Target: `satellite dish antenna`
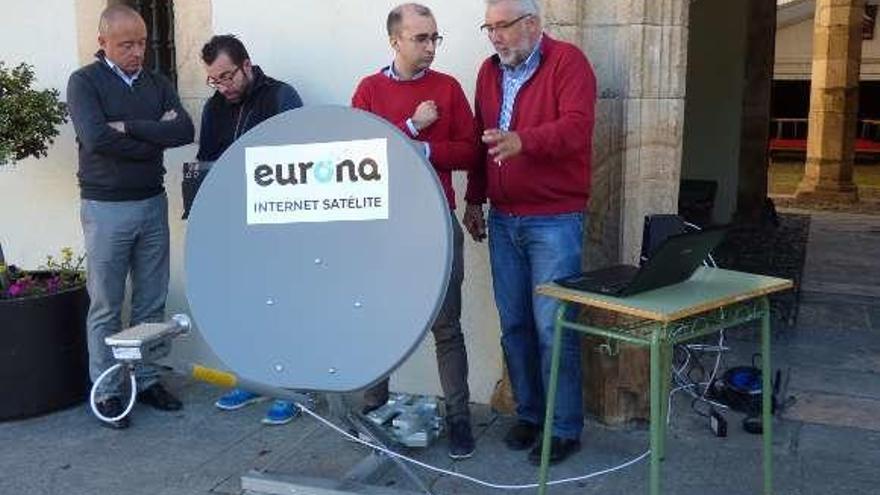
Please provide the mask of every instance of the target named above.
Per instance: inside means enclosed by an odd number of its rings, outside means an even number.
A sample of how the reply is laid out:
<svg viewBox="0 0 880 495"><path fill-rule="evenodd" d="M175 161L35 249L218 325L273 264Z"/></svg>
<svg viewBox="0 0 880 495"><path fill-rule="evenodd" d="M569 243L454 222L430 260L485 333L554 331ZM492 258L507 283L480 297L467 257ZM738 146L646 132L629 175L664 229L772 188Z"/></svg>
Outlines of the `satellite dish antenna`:
<svg viewBox="0 0 880 495"><path fill-rule="evenodd" d="M190 215L185 250L186 292L194 319L213 351L239 376L269 386L306 390L342 392L363 388L386 376L410 355L434 320L446 291L451 263L451 230L448 205L436 175L419 148L393 126L371 114L346 107L314 106L286 112L264 121L236 141L214 165L201 188Z"/></svg>

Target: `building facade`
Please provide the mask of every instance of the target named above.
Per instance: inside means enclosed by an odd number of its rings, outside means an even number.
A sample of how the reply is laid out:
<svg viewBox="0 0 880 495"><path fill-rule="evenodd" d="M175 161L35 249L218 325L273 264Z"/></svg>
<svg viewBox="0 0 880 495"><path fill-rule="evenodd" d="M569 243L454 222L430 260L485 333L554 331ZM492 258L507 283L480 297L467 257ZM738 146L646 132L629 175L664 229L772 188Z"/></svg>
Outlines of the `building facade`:
<svg viewBox="0 0 880 495"><path fill-rule="evenodd" d="M581 46L594 66L599 86L593 160L593 185L584 265L588 267L638 259L645 214L677 212L681 177L714 178L734 188L718 199L724 206L720 218L730 217L736 208L736 183L745 145L754 139L748 129L768 126L760 112L762 101L745 80L750 68L767 66L750 62L748 50L767 45L758 42L766 8L775 13L775 0L717 2L706 0L542 0L547 32ZM173 67L180 96L197 123L202 102L211 94L199 58L200 47L212 34L234 33L245 41L255 62L269 74L296 86L306 105L347 104L358 79L388 64L392 57L384 27L385 15L398 1L288 0L175 0L173 4ZM38 266L46 255L68 245L82 252L74 136L68 123L47 158L0 167L0 239L8 260L26 267ZM40 85L64 90L69 73L90 61L97 48L97 19L108 0L6 0L0 27L0 59L11 66L22 61L35 65ZM470 356L473 399L487 403L502 373L497 316L492 296L486 245L467 242L463 322ZM434 11L444 39L435 67L456 77L472 97L478 66L493 50L478 27L483 21L484 3L478 0L425 1ZM181 164L195 157L194 145L167 152L167 185L172 211L172 282L168 312L186 311L182 262L186 224L179 219ZM439 393L431 339L394 375L393 387L419 392ZM214 365L214 357L197 335L176 350L179 354ZM148 0L135 2L146 8L172 3ZM722 102L725 111L710 111L704 105ZM454 180L460 197L464 189L464 176ZM707 47L721 49L726 63ZM717 36L719 23L730 36Z"/></svg>

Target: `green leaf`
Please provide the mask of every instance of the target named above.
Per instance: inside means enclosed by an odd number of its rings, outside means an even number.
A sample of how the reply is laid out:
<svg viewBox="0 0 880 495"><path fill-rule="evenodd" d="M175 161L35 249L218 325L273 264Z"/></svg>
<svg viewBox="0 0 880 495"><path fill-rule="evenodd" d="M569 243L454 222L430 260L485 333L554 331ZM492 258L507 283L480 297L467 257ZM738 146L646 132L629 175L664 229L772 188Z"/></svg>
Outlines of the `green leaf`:
<svg viewBox="0 0 880 495"><path fill-rule="evenodd" d="M59 133L58 126L67 122L68 111L66 105L59 101L59 92L55 89L34 90L35 74L32 66L23 63L12 69L6 68L4 63L0 61L0 164L29 157L39 158L47 155L48 147Z"/></svg>

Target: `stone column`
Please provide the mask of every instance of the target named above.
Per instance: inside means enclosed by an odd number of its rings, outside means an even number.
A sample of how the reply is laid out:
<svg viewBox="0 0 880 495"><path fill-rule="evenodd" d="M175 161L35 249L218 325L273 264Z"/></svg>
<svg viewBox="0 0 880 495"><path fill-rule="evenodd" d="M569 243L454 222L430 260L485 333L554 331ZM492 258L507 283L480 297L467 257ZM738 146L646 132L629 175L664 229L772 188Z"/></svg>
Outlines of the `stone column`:
<svg viewBox="0 0 880 495"><path fill-rule="evenodd" d="M775 51L777 0L749 0L747 19L745 78L741 132L741 141L736 213L738 219L749 222L759 221L764 211L768 189L768 172L769 160L768 147L771 112L770 103Z"/></svg>
<svg viewBox="0 0 880 495"><path fill-rule="evenodd" d="M686 67L688 0L593 0L583 3L583 48L595 68L599 83L596 131L594 135L593 188L591 244L598 244L603 260L636 263L640 251L643 221L647 213L676 213L681 166Z"/></svg>
<svg viewBox="0 0 880 495"><path fill-rule="evenodd" d="M75 4L77 35L77 43L78 65L82 66L87 65L95 60L94 55L98 48L98 33L99 19L102 12L108 5L107 0L76 0Z"/></svg>
<svg viewBox="0 0 880 495"><path fill-rule="evenodd" d="M594 191L591 213L594 221L588 252L588 265L615 262L636 263L640 252L644 218L648 214L677 212L683 141L689 0L590 0L584 7L584 49L593 62L599 80L600 96L597 111L597 128L594 138ZM649 419L649 353L643 348L620 344L618 352L602 352L601 339L588 339L584 349L586 408L605 423L615 424ZM603 320L609 315L593 314L591 318Z"/></svg>
<svg viewBox="0 0 880 495"><path fill-rule="evenodd" d="M858 102L858 89L862 43L861 34L865 0L816 0L813 46L812 79L806 166L804 177L798 188L797 199L811 201L855 202L859 199L853 180L853 162Z"/></svg>
<svg viewBox="0 0 880 495"><path fill-rule="evenodd" d="M183 106L189 113L196 127L197 135L200 135L201 113L204 102L214 93L205 83L206 76L201 59L201 48L213 35L213 0L178 0L174 2L175 43L178 79L178 92Z"/></svg>
<svg viewBox="0 0 880 495"><path fill-rule="evenodd" d="M543 0L543 20L545 31L549 32L555 38L569 42L580 46L583 38L583 11L585 2L577 0Z"/></svg>

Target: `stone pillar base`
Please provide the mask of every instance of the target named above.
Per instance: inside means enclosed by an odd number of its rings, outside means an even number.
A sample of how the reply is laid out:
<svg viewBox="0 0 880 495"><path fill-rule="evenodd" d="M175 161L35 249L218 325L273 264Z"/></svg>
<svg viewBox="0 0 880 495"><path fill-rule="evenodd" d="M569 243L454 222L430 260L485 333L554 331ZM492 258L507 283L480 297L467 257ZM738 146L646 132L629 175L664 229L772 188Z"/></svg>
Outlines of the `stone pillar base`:
<svg viewBox="0 0 880 495"><path fill-rule="evenodd" d="M610 347L604 338L590 336L585 338L583 366L585 380L583 389L586 414L602 423L611 426L624 426L647 425L650 420L650 353L648 348L622 343L612 343Z"/></svg>
<svg viewBox="0 0 880 495"><path fill-rule="evenodd" d="M795 194L795 199L800 203L833 203L850 204L859 202L858 189L854 184L827 186L812 187L801 184Z"/></svg>

